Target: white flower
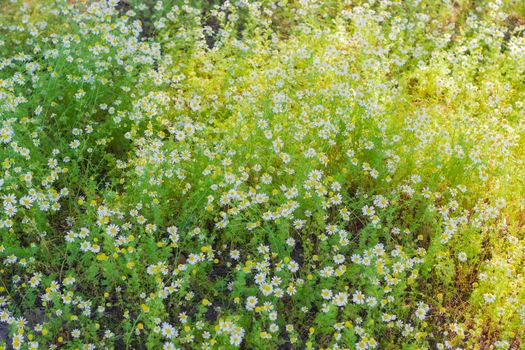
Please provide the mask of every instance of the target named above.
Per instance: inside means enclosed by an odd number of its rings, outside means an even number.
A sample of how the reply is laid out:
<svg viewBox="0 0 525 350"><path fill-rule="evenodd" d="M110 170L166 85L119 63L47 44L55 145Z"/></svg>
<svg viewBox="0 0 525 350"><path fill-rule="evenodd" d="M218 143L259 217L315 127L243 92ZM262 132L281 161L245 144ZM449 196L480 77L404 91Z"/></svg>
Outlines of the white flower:
<svg viewBox="0 0 525 350"><path fill-rule="evenodd" d="M113 224L112 224L107 227L106 232L109 236L114 237L118 234L119 230L120 230L119 227Z"/></svg>
<svg viewBox="0 0 525 350"><path fill-rule="evenodd" d="M273 286L271 284L265 283L260 286L260 288L261 292L266 296L270 295L273 291Z"/></svg>
<svg viewBox="0 0 525 350"><path fill-rule="evenodd" d="M496 300L496 296L494 294L490 293L485 293L483 296L485 300L487 303L491 303L495 301Z"/></svg>
<svg viewBox="0 0 525 350"><path fill-rule="evenodd" d="M69 144L72 149L75 149L79 147L80 145L80 141L76 139L71 142Z"/></svg>
<svg viewBox="0 0 525 350"><path fill-rule="evenodd" d="M428 309L420 306L421 307L418 307L415 313L416 317L421 320L424 320L426 318L426 314Z"/></svg>
<svg viewBox="0 0 525 350"><path fill-rule="evenodd" d="M364 304L365 300L365 298L364 294L360 291L358 289L353 295L353 302L357 304Z"/></svg>
<svg viewBox="0 0 525 350"><path fill-rule="evenodd" d="M253 310L256 306L258 301L257 297L253 296L249 296L247 299L246 304L246 309L249 310Z"/></svg>
<svg viewBox="0 0 525 350"><path fill-rule="evenodd" d="M0 142L5 143L9 143L11 140L13 135L13 131L9 126L5 126L0 129Z"/></svg>
<svg viewBox="0 0 525 350"><path fill-rule="evenodd" d="M330 300L332 297L332 291L328 289L323 289L321 292L321 297L326 300Z"/></svg>
<svg viewBox="0 0 525 350"><path fill-rule="evenodd" d="M169 339L176 337L178 334L178 333L173 326L168 323L164 322L162 325L162 335Z"/></svg>
<svg viewBox="0 0 525 350"><path fill-rule="evenodd" d="M240 252L237 250L232 250L230 253L230 257L235 260L238 260L240 256Z"/></svg>
<svg viewBox="0 0 525 350"><path fill-rule="evenodd" d="M334 305L339 306L344 306L346 305L348 300L348 295L345 293L342 292L338 293L334 296L332 302L333 300Z"/></svg>

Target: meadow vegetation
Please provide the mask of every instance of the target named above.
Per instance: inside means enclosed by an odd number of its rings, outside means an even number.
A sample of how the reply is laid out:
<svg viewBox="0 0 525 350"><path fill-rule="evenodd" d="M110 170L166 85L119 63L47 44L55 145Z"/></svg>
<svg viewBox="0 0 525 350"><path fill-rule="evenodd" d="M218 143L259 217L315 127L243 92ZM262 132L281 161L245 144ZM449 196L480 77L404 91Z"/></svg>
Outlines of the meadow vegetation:
<svg viewBox="0 0 525 350"><path fill-rule="evenodd" d="M120 0L4 0L0 2L0 231L0 349L7 349L418 349L525 349L525 5L521 0L284 0L278 1Z"/></svg>

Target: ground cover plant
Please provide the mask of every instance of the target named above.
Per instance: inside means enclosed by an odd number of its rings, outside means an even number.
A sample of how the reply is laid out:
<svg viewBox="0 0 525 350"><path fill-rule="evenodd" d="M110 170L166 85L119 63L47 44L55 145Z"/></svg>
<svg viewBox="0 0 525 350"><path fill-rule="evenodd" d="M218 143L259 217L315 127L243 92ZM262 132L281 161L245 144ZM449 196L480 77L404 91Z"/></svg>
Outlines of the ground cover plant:
<svg viewBox="0 0 525 350"><path fill-rule="evenodd" d="M525 3L518 0L325 0L200 1L196 0L6 0L0 1L0 256L0 349L475 349L525 349Z"/></svg>

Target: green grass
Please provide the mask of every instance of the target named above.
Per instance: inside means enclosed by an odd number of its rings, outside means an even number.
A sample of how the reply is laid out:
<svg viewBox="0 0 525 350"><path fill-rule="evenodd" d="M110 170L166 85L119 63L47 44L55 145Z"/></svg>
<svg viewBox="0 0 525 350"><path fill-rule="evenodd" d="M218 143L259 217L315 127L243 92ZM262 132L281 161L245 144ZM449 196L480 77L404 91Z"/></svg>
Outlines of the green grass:
<svg viewBox="0 0 525 350"><path fill-rule="evenodd" d="M0 230L0 349L60 348L65 349L460 349L524 349L525 305L525 225L524 138L525 8L517 1L341 1L183 2L174 0L111 2L46 0L25 2L16 0L0 3L0 159L2 168Z"/></svg>

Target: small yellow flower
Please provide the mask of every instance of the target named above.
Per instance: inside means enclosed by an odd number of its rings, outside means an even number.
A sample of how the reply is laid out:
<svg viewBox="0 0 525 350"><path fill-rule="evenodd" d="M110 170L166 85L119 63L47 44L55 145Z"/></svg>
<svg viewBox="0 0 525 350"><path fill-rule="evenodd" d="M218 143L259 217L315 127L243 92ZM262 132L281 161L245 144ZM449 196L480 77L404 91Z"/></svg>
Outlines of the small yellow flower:
<svg viewBox="0 0 525 350"><path fill-rule="evenodd" d="M105 253L99 253L98 255L97 253L96 259L100 261L108 260L106 259L108 258Z"/></svg>

